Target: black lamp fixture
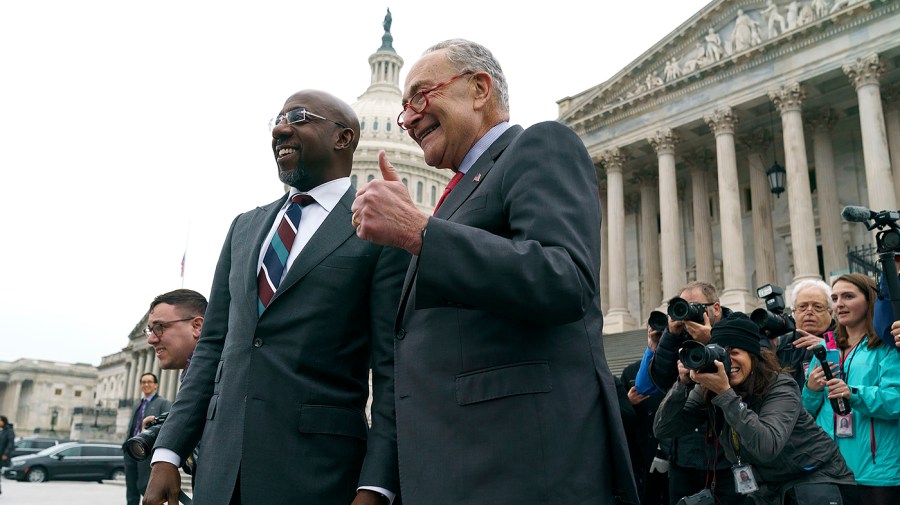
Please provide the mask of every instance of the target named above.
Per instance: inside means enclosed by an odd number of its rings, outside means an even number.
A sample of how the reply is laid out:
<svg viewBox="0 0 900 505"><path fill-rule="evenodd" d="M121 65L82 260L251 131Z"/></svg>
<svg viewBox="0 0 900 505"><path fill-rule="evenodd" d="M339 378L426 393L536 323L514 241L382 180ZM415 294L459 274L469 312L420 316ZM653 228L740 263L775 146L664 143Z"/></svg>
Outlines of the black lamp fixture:
<svg viewBox="0 0 900 505"><path fill-rule="evenodd" d="M772 105L770 100L770 120L773 138L773 164L766 172L770 187L770 191L779 198L781 193L785 192L785 184L786 172L785 168L778 163L777 158L777 142L775 141L774 128L774 123Z"/></svg>

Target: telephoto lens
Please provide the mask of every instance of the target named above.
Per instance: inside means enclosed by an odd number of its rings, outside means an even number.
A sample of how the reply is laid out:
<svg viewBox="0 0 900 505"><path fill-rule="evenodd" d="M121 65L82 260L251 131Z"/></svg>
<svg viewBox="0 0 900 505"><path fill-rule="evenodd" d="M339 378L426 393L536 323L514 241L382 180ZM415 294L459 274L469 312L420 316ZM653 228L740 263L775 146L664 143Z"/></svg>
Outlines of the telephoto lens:
<svg viewBox="0 0 900 505"><path fill-rule="evenodd" d="M723 363L726 374L730 372L730 357L728 353L724 348L717 344L711 344L705 345L699 342L692 340L685 342L679 352L678 356L684 367L702 373L713 373L718 370L714 362L717 360Z"/></svg>
<svg viewBox="0 0 900 505"><path fill-rule="evenodd" d="M147 459L151 453L157 437L167 416L167 412L157 417L149 423L146 428L135 436L128 439L123 445L124 452L132 459L139 462Z"/></svg>
<svg viewBox="0 0 900 505"><path fill-rule="evenodd" d="M668 316L660 311L653 310L650 314L648 320L648 325L652 330L657 331L662 331L666 329L668 325Z"/></svg>
<svg viewBox="0 0 900 505"><path fill-rule="evenodd" d="M677 321L692 321L703 325L704 321L705 305L701 303L696 303L690 302L679 297L675 297L670 300L668 308L668 316Z"/></svg>

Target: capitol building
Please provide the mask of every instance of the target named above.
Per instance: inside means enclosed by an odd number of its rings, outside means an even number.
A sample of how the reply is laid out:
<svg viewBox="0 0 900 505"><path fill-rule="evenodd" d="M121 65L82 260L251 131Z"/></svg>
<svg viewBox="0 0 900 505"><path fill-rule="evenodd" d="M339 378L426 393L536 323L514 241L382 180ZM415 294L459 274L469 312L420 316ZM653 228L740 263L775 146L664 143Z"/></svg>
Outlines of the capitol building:
<svg viewBox="0 0 900 505"><path fill-rule="evenodd" d="M649 312L662 306L690 280L706 280L718 286L723 305L745 312L757 307L756 287L771 283L787 288L801 279L829 279L848 270L876 273L872 252L873 236L862 224L843 222L840 215L843 206L856 205L878 210L896 210L900 184L900 0L714 0L605 82L558 100L559 120L580 135L597 168L603 212L601 281L606 352L614 373L641 355L647 340L632 331L645 327ZM19 435L51 431L71 438L122 440L139 388L139 374L153 370L160 378L160 395L172 399L176 397L179 371L162 371L143 333L147 314L128 332L123 350L103 358L99 367L32 361L0 362L0 408L14 422ZM421 211L430 214L451 174L425 166L421 150L395 122L401 104L400 75L404 60L393 49L389 13L380 47L369 57L370 83L352 106L360 118L361 134L350 179L357 188L380 175L376 155L383 148ZM586 54L585 65L605 51L599 47Z"/></svg>

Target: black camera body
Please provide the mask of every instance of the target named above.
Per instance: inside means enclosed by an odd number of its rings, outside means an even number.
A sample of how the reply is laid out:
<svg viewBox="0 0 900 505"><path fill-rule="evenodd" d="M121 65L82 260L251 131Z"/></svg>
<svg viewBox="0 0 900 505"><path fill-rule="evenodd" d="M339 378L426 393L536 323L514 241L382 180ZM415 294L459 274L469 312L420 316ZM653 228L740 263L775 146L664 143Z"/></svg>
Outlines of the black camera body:
<svg viewBox="0 0 900 505"><path fill-rule="evenodd" d="M128 439L123 445L124 452L132 459L139 462L147 459L150 455L163 424L168 416L168 411L156 417L148 424L146 428L136 435Z"/></svg>
<svg viewBox="0 0 900 505"><path fill-rule="evenodd" d="M679 321L692 321L700 324L704 324L704 315L706 311L706 305L702 303L690 302L679 297L675 297L670 300L667 311L672 320Z"/></svg>
<svg viewBox="0 0 900 505"><path fill-rule="evenodd" d="M715 373L717 368L714 362L717 360L723 363L724 369L727 375L730 371L730 356L727 350L718 344L704 344L694 340L688 340L683 345L678 354L680 360L684 367L702 373Z"/></svg>
<svg viewBox="0 0 900 505"><path fill-rule="evenodd" d="M784 313L786 307L783 296L784 292L783 288L772 284L768 284L757 288L757 296L765 301L766 307L755 309L750 315L751 320L758 326L760 330L767 338L771 338L791 332L795 331L796 327L795 322L791 315Z"/></svg>

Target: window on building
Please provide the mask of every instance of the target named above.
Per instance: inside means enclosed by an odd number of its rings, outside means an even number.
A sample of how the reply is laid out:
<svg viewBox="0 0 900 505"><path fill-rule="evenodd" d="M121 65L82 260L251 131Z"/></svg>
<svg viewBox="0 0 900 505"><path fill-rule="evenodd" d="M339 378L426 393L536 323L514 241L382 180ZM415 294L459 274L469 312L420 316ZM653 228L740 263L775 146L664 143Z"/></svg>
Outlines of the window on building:
<svg viewBox="0 0 900 505"><path fill-rule="evenodd" d="M386 124L385 128L387 132L390 132L392 129L392 122L388 119L387 121L386 119Z"/></svg>
<svg viewBox="0 0 900 505"><path fill-rule="evenodd" d="M404 185L404 186L408 187L408 179L403 177L402 182Z"/></svg>
<svg viewBox="0 0 900 505"><path fill-rule="evenodd" d="M437 189L435 185L431 185L431 206L435 206L437 202L437 200L436 193Z"/></svg>
<svg viewBox="0 0 900 505"><path fill-rule="evenodd" d="M417 182L416 197L416 199L418 203L422 203L423 201L423 194L424 186L423 182Z"/></svg>
<svg viewBox="0 0 900 505"><path fill-rule="evenodd" d="M374 131L378 131L379 124L377 119L373 121L372 130Z"/></svg>
<svg viewBox="0 0 900 505"><path fill-rule="evenodd" d="M60 388L56 388L54 393L56 397L57 396L61 396L62 394L62 389Z"/></svg>
<svg viewBox="0 0 900 505"><path fill-rule="evenodd" d="M357 187L357 182L358 180L357 175L352 175L351 178L351 184L355 187Z"/></svg>
<svg viewBox="0 0 900 505"><path fill-rule="evenodd" d="M374 175L370 174L367 178L367 182L371 182L374 178Z"/></svg>
<svg viewBox="0 0 900 505"><path fill-rule="evenodd" d="M365 119L362 119L360 125L360 131L365 130Z"/></svg>
<svg viewBox="0 0 900 505"><path fill-rule="evenodd" d="M743 212L746 213L752 212L752 194L750 188L744 188L743 192L743 198L742 204Z"/></svg>
<svg viewBox="0 0 900 505"><path fill-rule="evenodd" d="M78 398L82 396L82 391L78 390L77 389L74 393L74 395L77 399Z"/></svg>

